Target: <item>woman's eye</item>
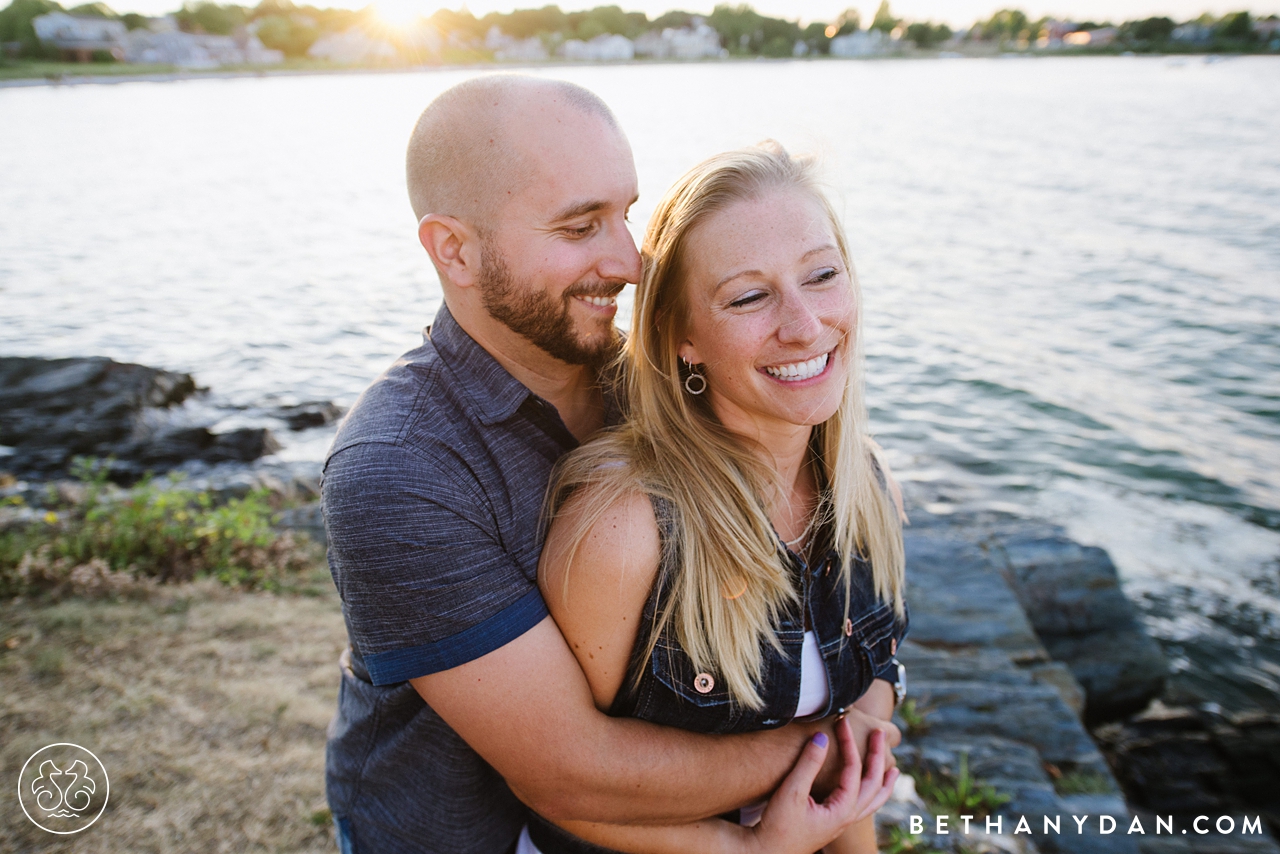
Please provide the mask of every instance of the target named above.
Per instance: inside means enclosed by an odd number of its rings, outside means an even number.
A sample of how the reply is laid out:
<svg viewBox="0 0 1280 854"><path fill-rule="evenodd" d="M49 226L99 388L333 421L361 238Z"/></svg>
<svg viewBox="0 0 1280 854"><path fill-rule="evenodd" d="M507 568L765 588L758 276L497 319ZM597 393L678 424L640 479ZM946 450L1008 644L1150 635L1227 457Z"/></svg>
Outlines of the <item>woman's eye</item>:
<svg viewBox="0 0 1280 854"><path fill-rule="evenodd" d="M833 278L838 274L838 270L832 266L827 268L823 268L817 271L811 276L809 281L815 283L828 281Z"/></svg>
<svg viewBox="0 0 1280 854"><path fill-rule="evenodd" d="M765 294L761 292L752 292L741 297L731 302L730 306L735 308L747 306L764 298Z"/></svg>

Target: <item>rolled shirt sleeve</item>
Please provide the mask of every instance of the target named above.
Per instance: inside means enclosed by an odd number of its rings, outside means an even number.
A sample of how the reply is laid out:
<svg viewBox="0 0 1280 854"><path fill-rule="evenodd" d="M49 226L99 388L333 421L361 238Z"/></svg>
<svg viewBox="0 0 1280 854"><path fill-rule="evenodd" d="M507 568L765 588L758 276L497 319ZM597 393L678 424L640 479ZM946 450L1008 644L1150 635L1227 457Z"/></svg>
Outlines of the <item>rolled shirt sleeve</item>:
<svg viewBox="0 0 1280 854"><path fill-rule="evenodd" d="M353 444L330 457L323 486L331 570L340 593L351 642L375 685L389 685L455 667L494 651L538 624L548 613L536 585L536 554L513 553L503 541L494 507L463 461L445 450L376 443Z"/></svg>

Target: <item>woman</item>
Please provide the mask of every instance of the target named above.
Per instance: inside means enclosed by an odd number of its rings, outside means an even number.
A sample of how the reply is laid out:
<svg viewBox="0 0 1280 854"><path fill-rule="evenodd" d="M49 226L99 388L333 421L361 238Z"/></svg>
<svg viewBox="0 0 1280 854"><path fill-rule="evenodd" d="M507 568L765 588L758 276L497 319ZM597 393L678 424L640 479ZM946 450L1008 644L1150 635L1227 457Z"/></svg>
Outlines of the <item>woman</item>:
<svg viewBox="0 0 1280 854"><path fill-rule="evenodd" d="M549 608L582 666L599 708L702 732L732 733L783 725L797 716L830 714L850 705L887 718L892 712L896 646L906 629L900 508L887 494L888 476L873 457L862 399L858 293L842 232L808 165L770 143L713 157L682 177L658 205L644 243L645 269L624 354L629 421L565 458L551 492L552 523L540 567L540 583ZM624 850L782 850L875 851L872 819L814 840L807 836L825 817L801 819L781 805L770 807L754 830L759 808L742 810L737 825L718 819L678 828L613 827L570 823L559 829L535 817L522 844L549 854L598 850L582 840ZM893 783L897 771L875 781Z"/></svg>

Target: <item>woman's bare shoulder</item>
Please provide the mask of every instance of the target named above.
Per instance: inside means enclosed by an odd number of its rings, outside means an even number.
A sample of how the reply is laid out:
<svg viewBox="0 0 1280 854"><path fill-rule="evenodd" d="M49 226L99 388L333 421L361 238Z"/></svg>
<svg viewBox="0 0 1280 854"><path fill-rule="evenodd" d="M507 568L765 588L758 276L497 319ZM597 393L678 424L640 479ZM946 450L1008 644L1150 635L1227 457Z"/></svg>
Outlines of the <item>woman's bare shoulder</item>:
<svg viewBox="0 0 1280 854"><path fill-rule="evenodd" d="M567 584L570 592L579 587L613 583L628 588L639 585L646 595L660 563L661 549L657 522L652 503L648 495L638 487L625 489L592 484L580 488L562 507L552 521L544 547L539 574L544 590L554 583Z"/></svg>
<svg viewBox="0 0 1280 854"><path fill-rule="evenodd" d="M640 491L602 493L599 489L582 488L564 506L553 521L540 561L539 584L547 607L584 672L598 709L609 709L623 681L650 590L659 566L661 549L654 512L647 495Z"/></svg>

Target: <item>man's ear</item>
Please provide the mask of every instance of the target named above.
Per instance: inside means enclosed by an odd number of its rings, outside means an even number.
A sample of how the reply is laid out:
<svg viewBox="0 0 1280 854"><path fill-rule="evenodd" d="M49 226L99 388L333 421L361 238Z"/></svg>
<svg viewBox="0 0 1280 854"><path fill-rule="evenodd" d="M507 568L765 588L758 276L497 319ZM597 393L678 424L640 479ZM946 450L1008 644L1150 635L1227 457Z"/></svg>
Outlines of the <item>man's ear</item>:
<svg viewBox="0 0 1280 854"><path fill-rule="evenodd" d="M431 258L439 273L457 287L469 287L477 281L479 275L481 254L479 236L473 227L454 217L436 214L428 214L419 221L418 234L420 242Z"/></svg>

